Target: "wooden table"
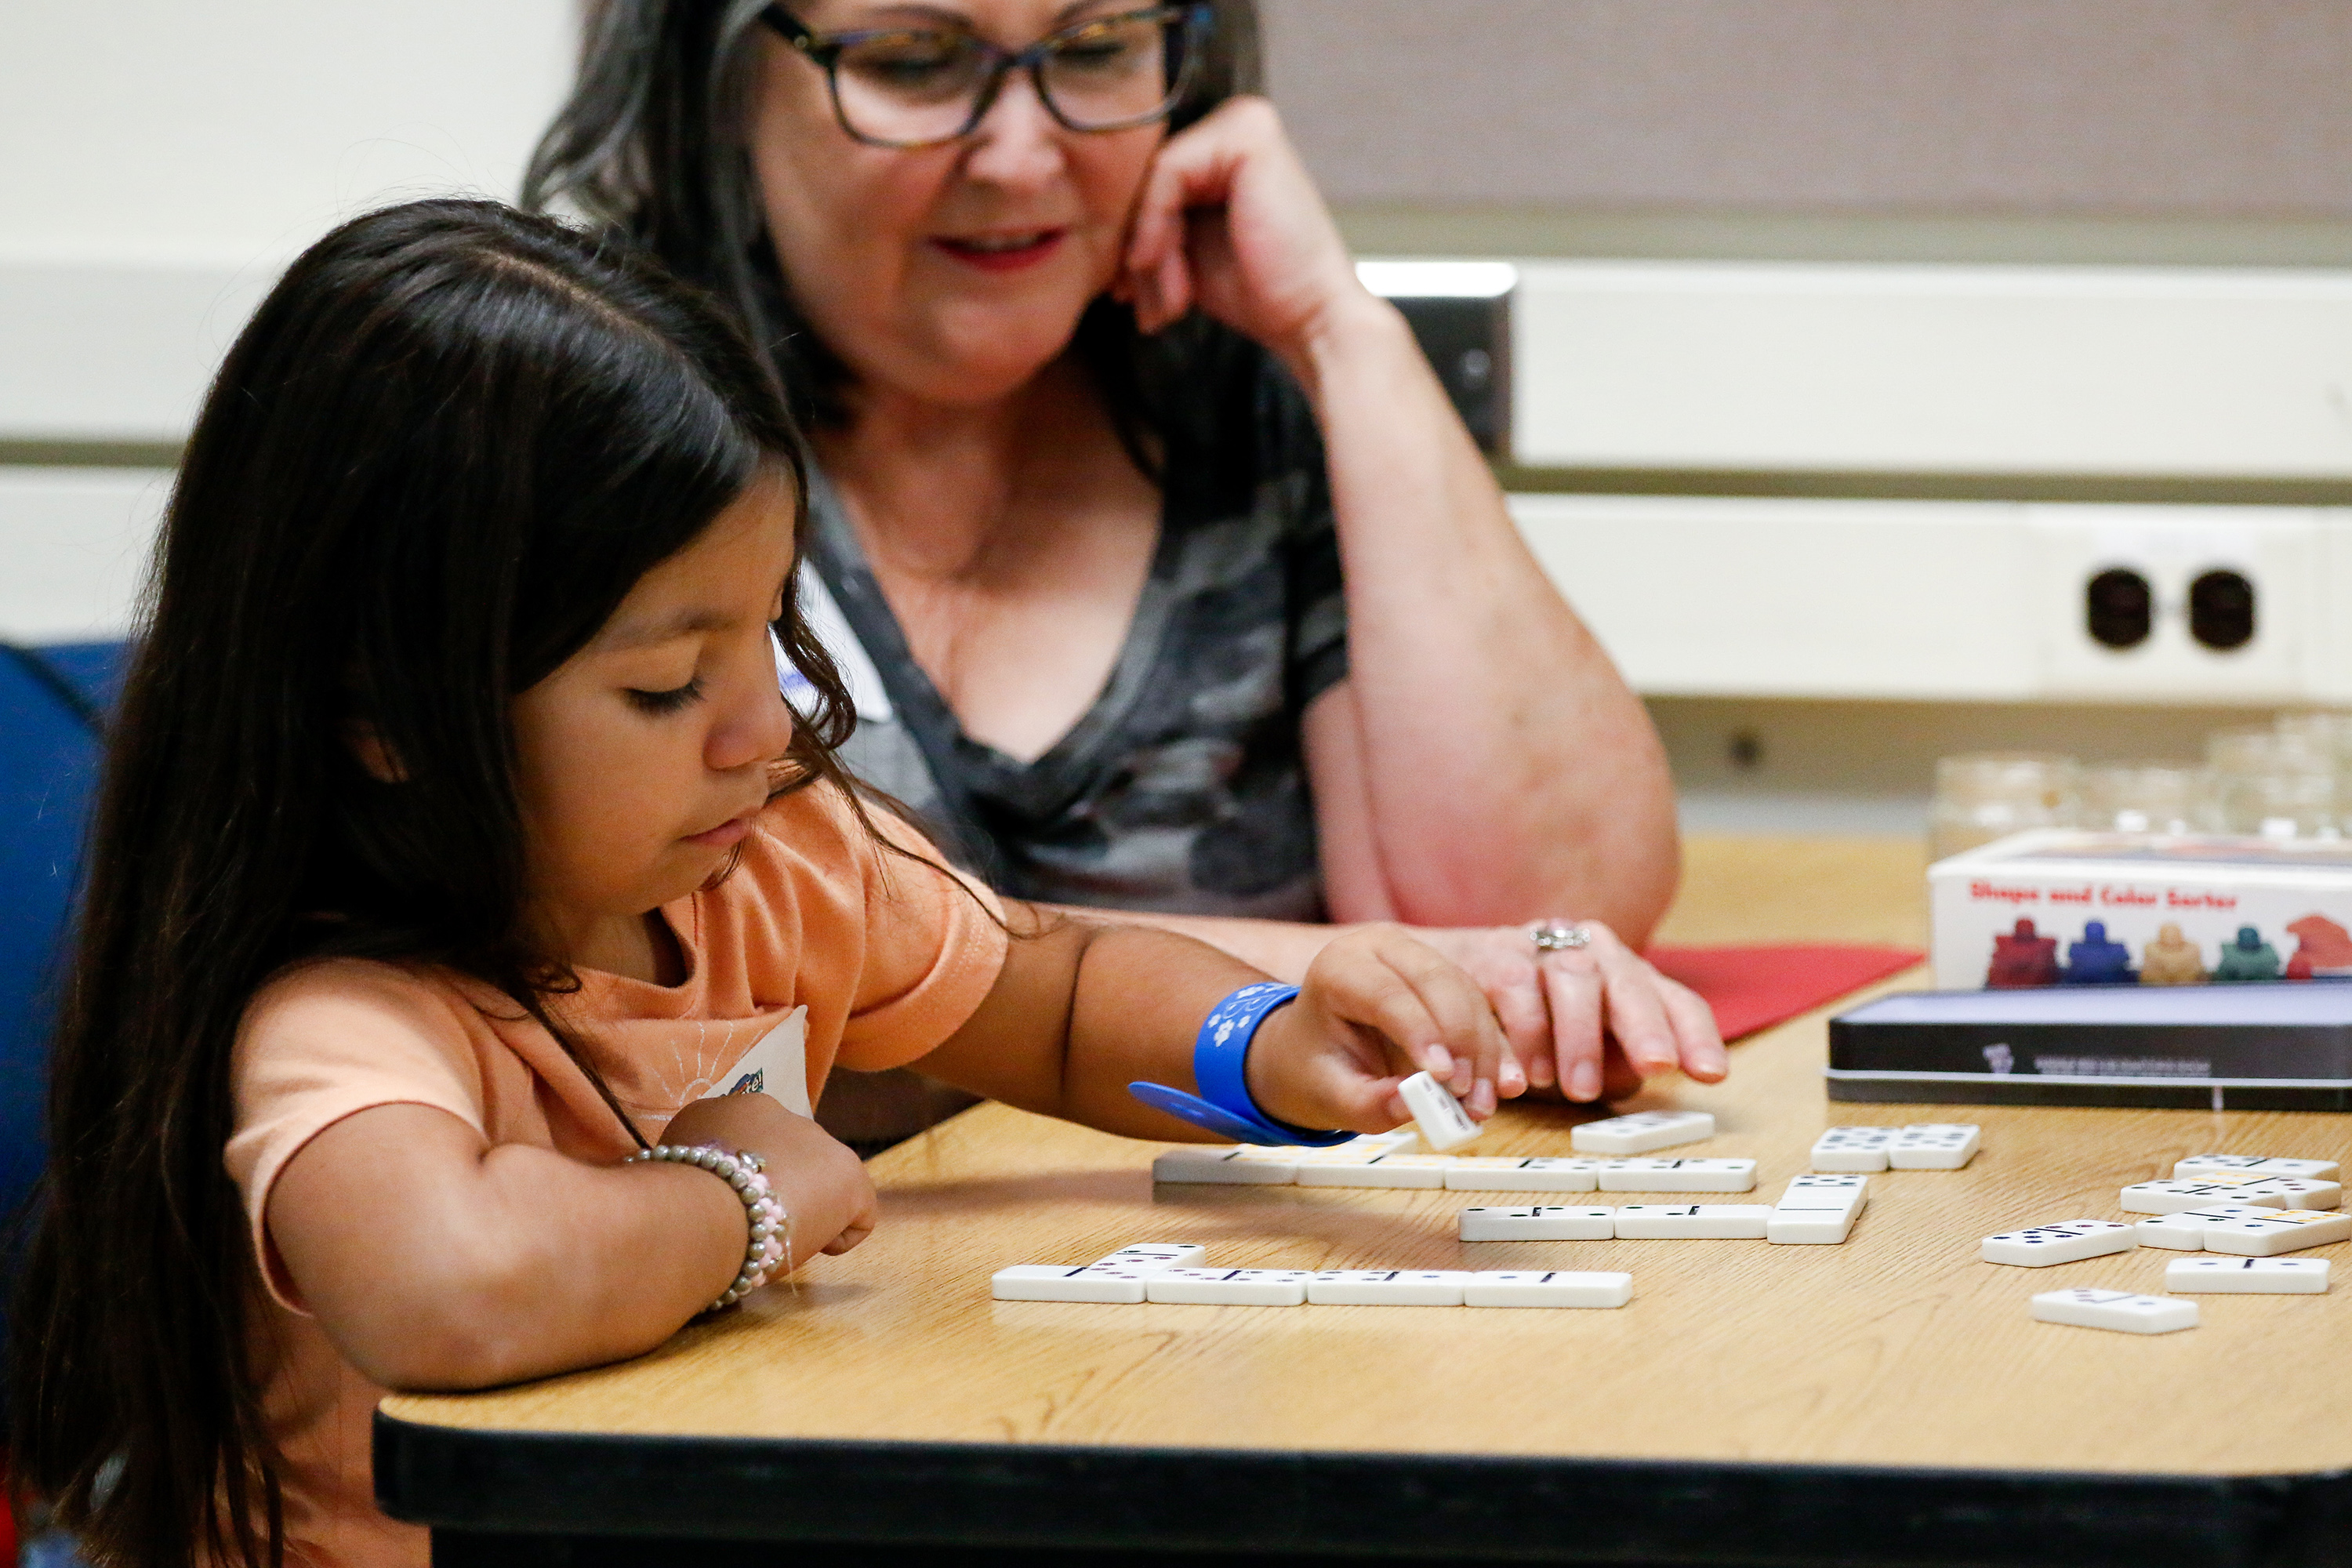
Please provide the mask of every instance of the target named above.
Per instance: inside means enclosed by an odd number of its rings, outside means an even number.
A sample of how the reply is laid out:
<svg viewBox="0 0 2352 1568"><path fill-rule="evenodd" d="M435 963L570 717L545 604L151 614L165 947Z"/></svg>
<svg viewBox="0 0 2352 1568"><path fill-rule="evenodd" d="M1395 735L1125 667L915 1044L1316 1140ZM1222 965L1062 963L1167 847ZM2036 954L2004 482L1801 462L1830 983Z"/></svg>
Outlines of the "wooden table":
<svg viewBox="0 0 2352 1568"><path fill-rule="evenodd" d="M2324 1297L2205 1297L2200 1329L2149 1339L2032 1322L2028 1297L2070 1284L2160 1291L2164 1253L2144 1251L2030 1272L1977 1261L1979 1237L2030 1223L2118 1213L2116 1189L2207 1149L2352 1158L2352 1122L2324 1114L1976 1108L1916 1114L1824 1100L1821 1013L1741 1045L1725 1086L1675 1085L1637 1103L1711 1110L1719 1136L1676 1152L1757 1156L1768 1202L1828 1122L1966 1118L1984 1125L1984 1152L1963 1173L1890 1173L1844 1247L1643 1240L1464 1246L1453 1221L1460 1193L1151 1186L1148 1146L985 1105L874 1161L885 1221L866 1247L631 1363L484 1395L392 1398L379 1418L377 1489L391 1511L436 1526L436 1563L850 1562L936 1561L951 1542L992 1562L1315 1560L1766 1563L2301 1564L2352 1561L2352 1372L2330 1336L2352 1334L2352 1284ZM987 1276L1008 1262L1080 1262L1149 1238L1200 1241L1228 1266L1627 1268L1636 1295L1622 1310L1095 1306L992 1301ZM1699 841L1685 900L1666 934L1678 941L1920 938L1920 851L1904 841ZM1575 1111L1511 1108L1476 1152L1565 1152Z"/></svg>

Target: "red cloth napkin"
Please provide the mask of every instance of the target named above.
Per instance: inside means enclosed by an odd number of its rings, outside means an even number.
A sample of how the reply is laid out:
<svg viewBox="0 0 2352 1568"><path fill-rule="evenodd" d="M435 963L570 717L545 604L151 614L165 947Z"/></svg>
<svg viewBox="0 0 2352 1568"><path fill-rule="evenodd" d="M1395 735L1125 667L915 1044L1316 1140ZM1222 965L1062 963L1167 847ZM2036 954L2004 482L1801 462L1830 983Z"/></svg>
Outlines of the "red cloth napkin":
<svg viewBox="0 0 2352 1568"><path fill-rule="evenodd" d="M1658 970L1698 993L1713 1008L1722 1037L1728 1042L1748 1036L1915 965L1926 955L1917 950L1874 945L1800 944L1796 945L1698 947L1659 945L1646 954Z"/></svg>

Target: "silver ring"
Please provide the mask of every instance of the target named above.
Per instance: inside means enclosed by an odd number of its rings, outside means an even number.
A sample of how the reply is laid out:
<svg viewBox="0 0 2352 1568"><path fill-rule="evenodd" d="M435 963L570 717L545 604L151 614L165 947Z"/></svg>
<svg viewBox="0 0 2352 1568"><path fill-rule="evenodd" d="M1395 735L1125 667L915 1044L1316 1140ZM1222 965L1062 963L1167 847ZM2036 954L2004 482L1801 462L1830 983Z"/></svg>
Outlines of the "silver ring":
<svg viewBox="0 0 2352 1568"><path fill-rule="evenodd" d="M1555 920L1540 923L1534 927L1530 934L1536 947L1540 952L1580 950L1590 945L1591 936L1581 926L1570 924Z"/></svg>

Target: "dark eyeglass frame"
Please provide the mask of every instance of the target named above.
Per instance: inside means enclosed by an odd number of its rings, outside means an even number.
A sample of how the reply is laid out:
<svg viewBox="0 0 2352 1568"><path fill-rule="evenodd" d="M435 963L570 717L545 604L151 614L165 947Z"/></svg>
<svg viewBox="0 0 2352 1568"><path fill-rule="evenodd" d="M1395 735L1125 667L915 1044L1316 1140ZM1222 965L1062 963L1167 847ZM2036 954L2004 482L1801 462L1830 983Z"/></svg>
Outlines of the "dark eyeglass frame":
<svg viewBox="0 0 2352 1568"><path fill-rule="evenodd" d="M1182 100L1197 72L1213 28L1214 7L1205 3L1157 5L1083 20L1048 35L1024 49L1012 52L964 29L912 27L869 29L822 35L808 28L778 0L763 7L758 20L824 71L837 124L856 142L880 148L911 150L941 145L969 137L992 107L1011 72L1026 68L1039 100L1060 126L1077 133L1107 132L1137 127L1167 118ZM843 105L837 73L841 55L855 46L884 38L930 36L955 32L973 44L989 62L965 123L952 134L908 141L869 136L852 124ZM1068 119L1045 83L1044 70L1050 57L1073 38L1104 25L1157 18L1181 53L1162 103L1151 112L1106 125L1080 125Z"/></svg>

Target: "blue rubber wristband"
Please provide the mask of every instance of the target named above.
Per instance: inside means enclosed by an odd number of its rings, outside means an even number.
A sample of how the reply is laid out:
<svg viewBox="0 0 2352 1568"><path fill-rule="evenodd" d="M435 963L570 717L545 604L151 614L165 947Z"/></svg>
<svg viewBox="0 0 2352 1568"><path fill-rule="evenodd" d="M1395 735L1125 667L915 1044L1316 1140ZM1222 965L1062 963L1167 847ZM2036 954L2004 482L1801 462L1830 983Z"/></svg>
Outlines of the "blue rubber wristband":
<svg viewBox="0 0 2352 1568"><path fill-rule="evenodd" d="M1233 992L1211 1010L1196 1037L1193 1064L1199 1097L1148 1080L1129 1083L1129 1090L1139 1101L1235 1141L1269 1145L1332 1146L1354 1137L1347 1131L1318 1131L1297 1128L1266 1116L1249 1093L1244 1072L1249 1047L1266 1016L1299 994L1297 986L1263 981Z"/></svg>

